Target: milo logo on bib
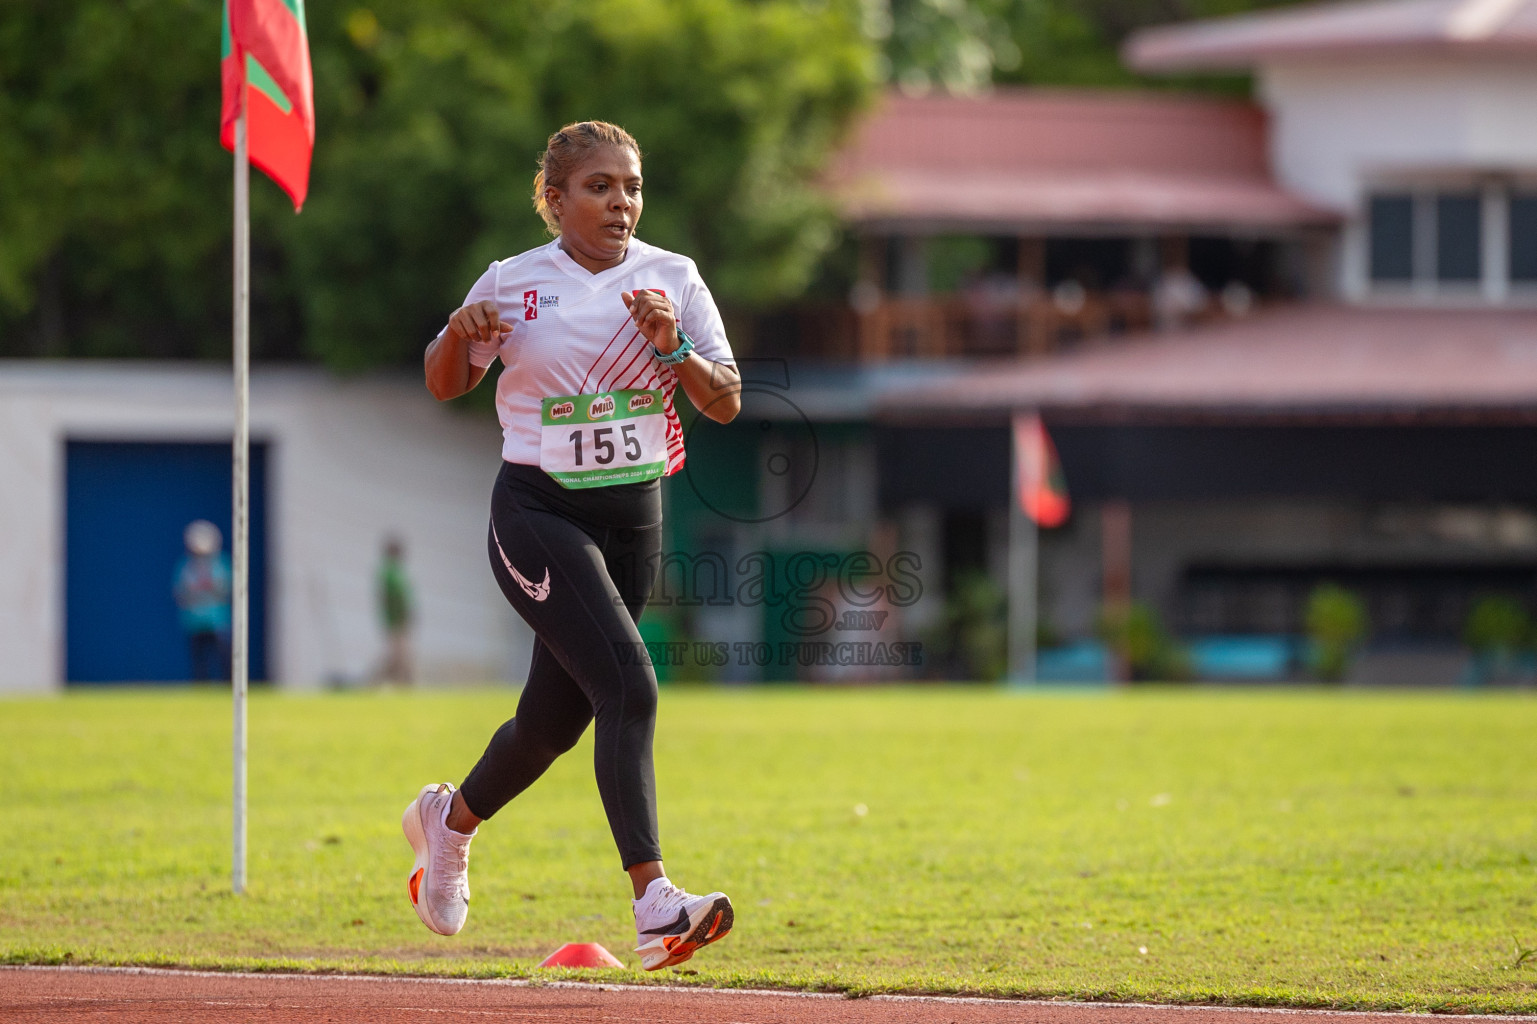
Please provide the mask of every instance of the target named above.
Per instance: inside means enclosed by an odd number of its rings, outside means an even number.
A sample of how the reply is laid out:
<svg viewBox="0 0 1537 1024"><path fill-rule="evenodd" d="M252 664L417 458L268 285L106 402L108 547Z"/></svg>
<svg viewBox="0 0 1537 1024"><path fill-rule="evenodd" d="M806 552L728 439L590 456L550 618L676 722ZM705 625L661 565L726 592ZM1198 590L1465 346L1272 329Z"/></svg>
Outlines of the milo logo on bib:
<svg viewBox="0 0 1537 1024"><path fill-rule="evenodd" d="M623 390L606 393L548 397L542 400L540 467L565 488L587 488L654 479L664 474L667 458L667 420L660 390Z"/></svg>

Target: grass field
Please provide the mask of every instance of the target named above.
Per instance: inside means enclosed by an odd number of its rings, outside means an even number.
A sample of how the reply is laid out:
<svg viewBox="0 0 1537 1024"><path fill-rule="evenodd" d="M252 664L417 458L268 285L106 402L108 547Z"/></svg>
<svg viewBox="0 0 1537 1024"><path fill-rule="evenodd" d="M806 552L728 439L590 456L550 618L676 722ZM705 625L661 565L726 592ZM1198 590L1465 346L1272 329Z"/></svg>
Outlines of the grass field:
<svg viewBox="0 0 1537 1024"><path fill-rule="evenodd" d="M725 888L738 904L737 931L665 980L714 984L1311 1006L1537 1012L1537 928L1537 700L1520 695L1190 691L1019 695L984 690L713 691L672 688L664 693L656 750L669 874L696 891ZM85 962L521 975L562 941L599 941L634 965L626 888L590 776L590 744L577 749L481 832L472 857L473 910L466 931L449 940L426 932L404 898L410 852L399 832L399 812L423 782L460 779L514 699L508 690L447 694L255 695L251 720L251 888L243 898L228 893L228 697L220 692L99 692L0 703L0 961Z"/></svg>

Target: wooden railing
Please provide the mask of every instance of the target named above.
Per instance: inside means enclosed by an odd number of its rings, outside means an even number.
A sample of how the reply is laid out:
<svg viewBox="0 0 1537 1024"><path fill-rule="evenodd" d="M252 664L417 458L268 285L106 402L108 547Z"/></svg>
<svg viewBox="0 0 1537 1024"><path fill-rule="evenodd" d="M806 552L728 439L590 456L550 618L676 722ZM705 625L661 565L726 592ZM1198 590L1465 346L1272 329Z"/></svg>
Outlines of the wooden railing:
<svg viewBox="0 0 1537 1024"><path fill-rule="evenodd" d="M964 296L935 296L918 299L887 297L858 317L858 358L864 361L911 357L936 358L963 356L1014 356L1044 354L1080 341L1150 327L1153 322L1152 303L1144 292L1070 294L1066 302L1045 295L1022 303L1002 305L976 301Z"/></svg>

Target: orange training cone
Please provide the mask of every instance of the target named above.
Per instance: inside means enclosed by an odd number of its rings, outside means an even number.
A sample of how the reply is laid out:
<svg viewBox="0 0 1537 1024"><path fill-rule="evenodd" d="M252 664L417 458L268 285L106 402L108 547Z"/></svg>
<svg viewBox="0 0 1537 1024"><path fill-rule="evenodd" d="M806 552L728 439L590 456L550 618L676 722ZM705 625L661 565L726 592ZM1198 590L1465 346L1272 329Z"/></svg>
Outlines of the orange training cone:
<svg viewBox="0 0 1537 1024"><path fill-rule="evenodd" d="M565 943L537 966L544 968L561 967L568 968L623 968L623 964L599 943Z"/></svg>

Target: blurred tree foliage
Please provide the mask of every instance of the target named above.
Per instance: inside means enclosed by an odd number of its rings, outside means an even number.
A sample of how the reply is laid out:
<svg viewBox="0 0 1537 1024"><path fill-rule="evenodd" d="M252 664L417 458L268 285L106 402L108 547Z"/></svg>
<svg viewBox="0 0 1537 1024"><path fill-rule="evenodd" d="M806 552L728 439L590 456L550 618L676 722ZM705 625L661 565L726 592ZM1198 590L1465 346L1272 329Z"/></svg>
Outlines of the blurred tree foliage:
<svg viewBox="0 0 1537 1024"><path fill-rule="evenodd" d="M1304 625L1309 644L1309 666L1319 679L1326 682L1340 682L1345 678L1355 653L1368 636L1370 628L1367 606L1361 597L1354 592L1331 583L1324 583L1315 587L1309 595L1304 613Z"/></svg>
<svg viewBox="0 0 1537 1024"><path fill-rule="evenodd" d="M647 205L641 236L699 259L723 305L759 305L797 294L837 238L835 219L812 185L832 149L886 80L912 92L980 90L991 82L1110 86L1141 82L1121 65L1116 50L1126 33L1143 25L1249 10L1278 0L545 0L346 0L309 6L320 134L307 209L296 219L269 183L253 186L253 345L259 358L321 358L337 368L410 362L488 261L524 250L544 237L526 199L542 139L560 123L588 116L620 121L646 149ZM219 1L208 0L8 0L0 24L0 355L216 356L228 351L230 158L217 146ZM1202 88L1242 88L1242 79L1194 79Z"/></svg>
<svg viewBox="0 0 1537 1024"><path fill-rule="evenodd" d="M1003 678L1007 669L1006 593L986 572L970 570L960 574L947 592L943 623L929 642L932 652L928 668L952 680L995 682Z"/></svg>
<svg viewBox="0 0 1537 1024"><path fill-rule="evenodd" d="M1476 655L1492 657L1510 657L1532 644L1532 621L1523 603L1511 595L1488 595L1479 599L1470 610L1463 632L1463 641Z"/></svg>
<svg viewBox="0 0 1537 1024"><path fill-rule="evenodd" d="M920 93L934 88L963 92L998 84L1189 87L1227 92L1247 89L1246 76L1142 77L1124 67L1118 47L1133 30L1149 26L1233 14L1294 2L1290 0L867 0L866 32L883 42L884 71L892 82L906 91Z"/></svg>
<svg viewBox="0 0 1537 1024"><path fill-rule="evenodd" d="M1129 673L1132 682L1174 682L1188 680L1192 673L1188 652L1165 629L1156 609L1144 602L1136 601L1124 606L1108 604L1101 609L1097 626L1099 635Z"/></svg>
<svg viewBox="0 0 1537 1024"><path fill-rule="evenodd" d="M545 237L527 198L545 135L568 120L602 117L628 126L646 150L647 206L641 237L698 258L723 302L757 303L796 292L835 237L832 214L810 184L851 120L879 87L875 48L864 33L859 0L804 3L799 0L365 0L309 6L319 137L307 209L296 219L269 182L253 184L253 340L258 356L319 357L338 368L411 361L489 261L536 245ZM211 356L228 351L231 160L217 144L219 0L10 0L0 31L0 354Z"/></svg>

